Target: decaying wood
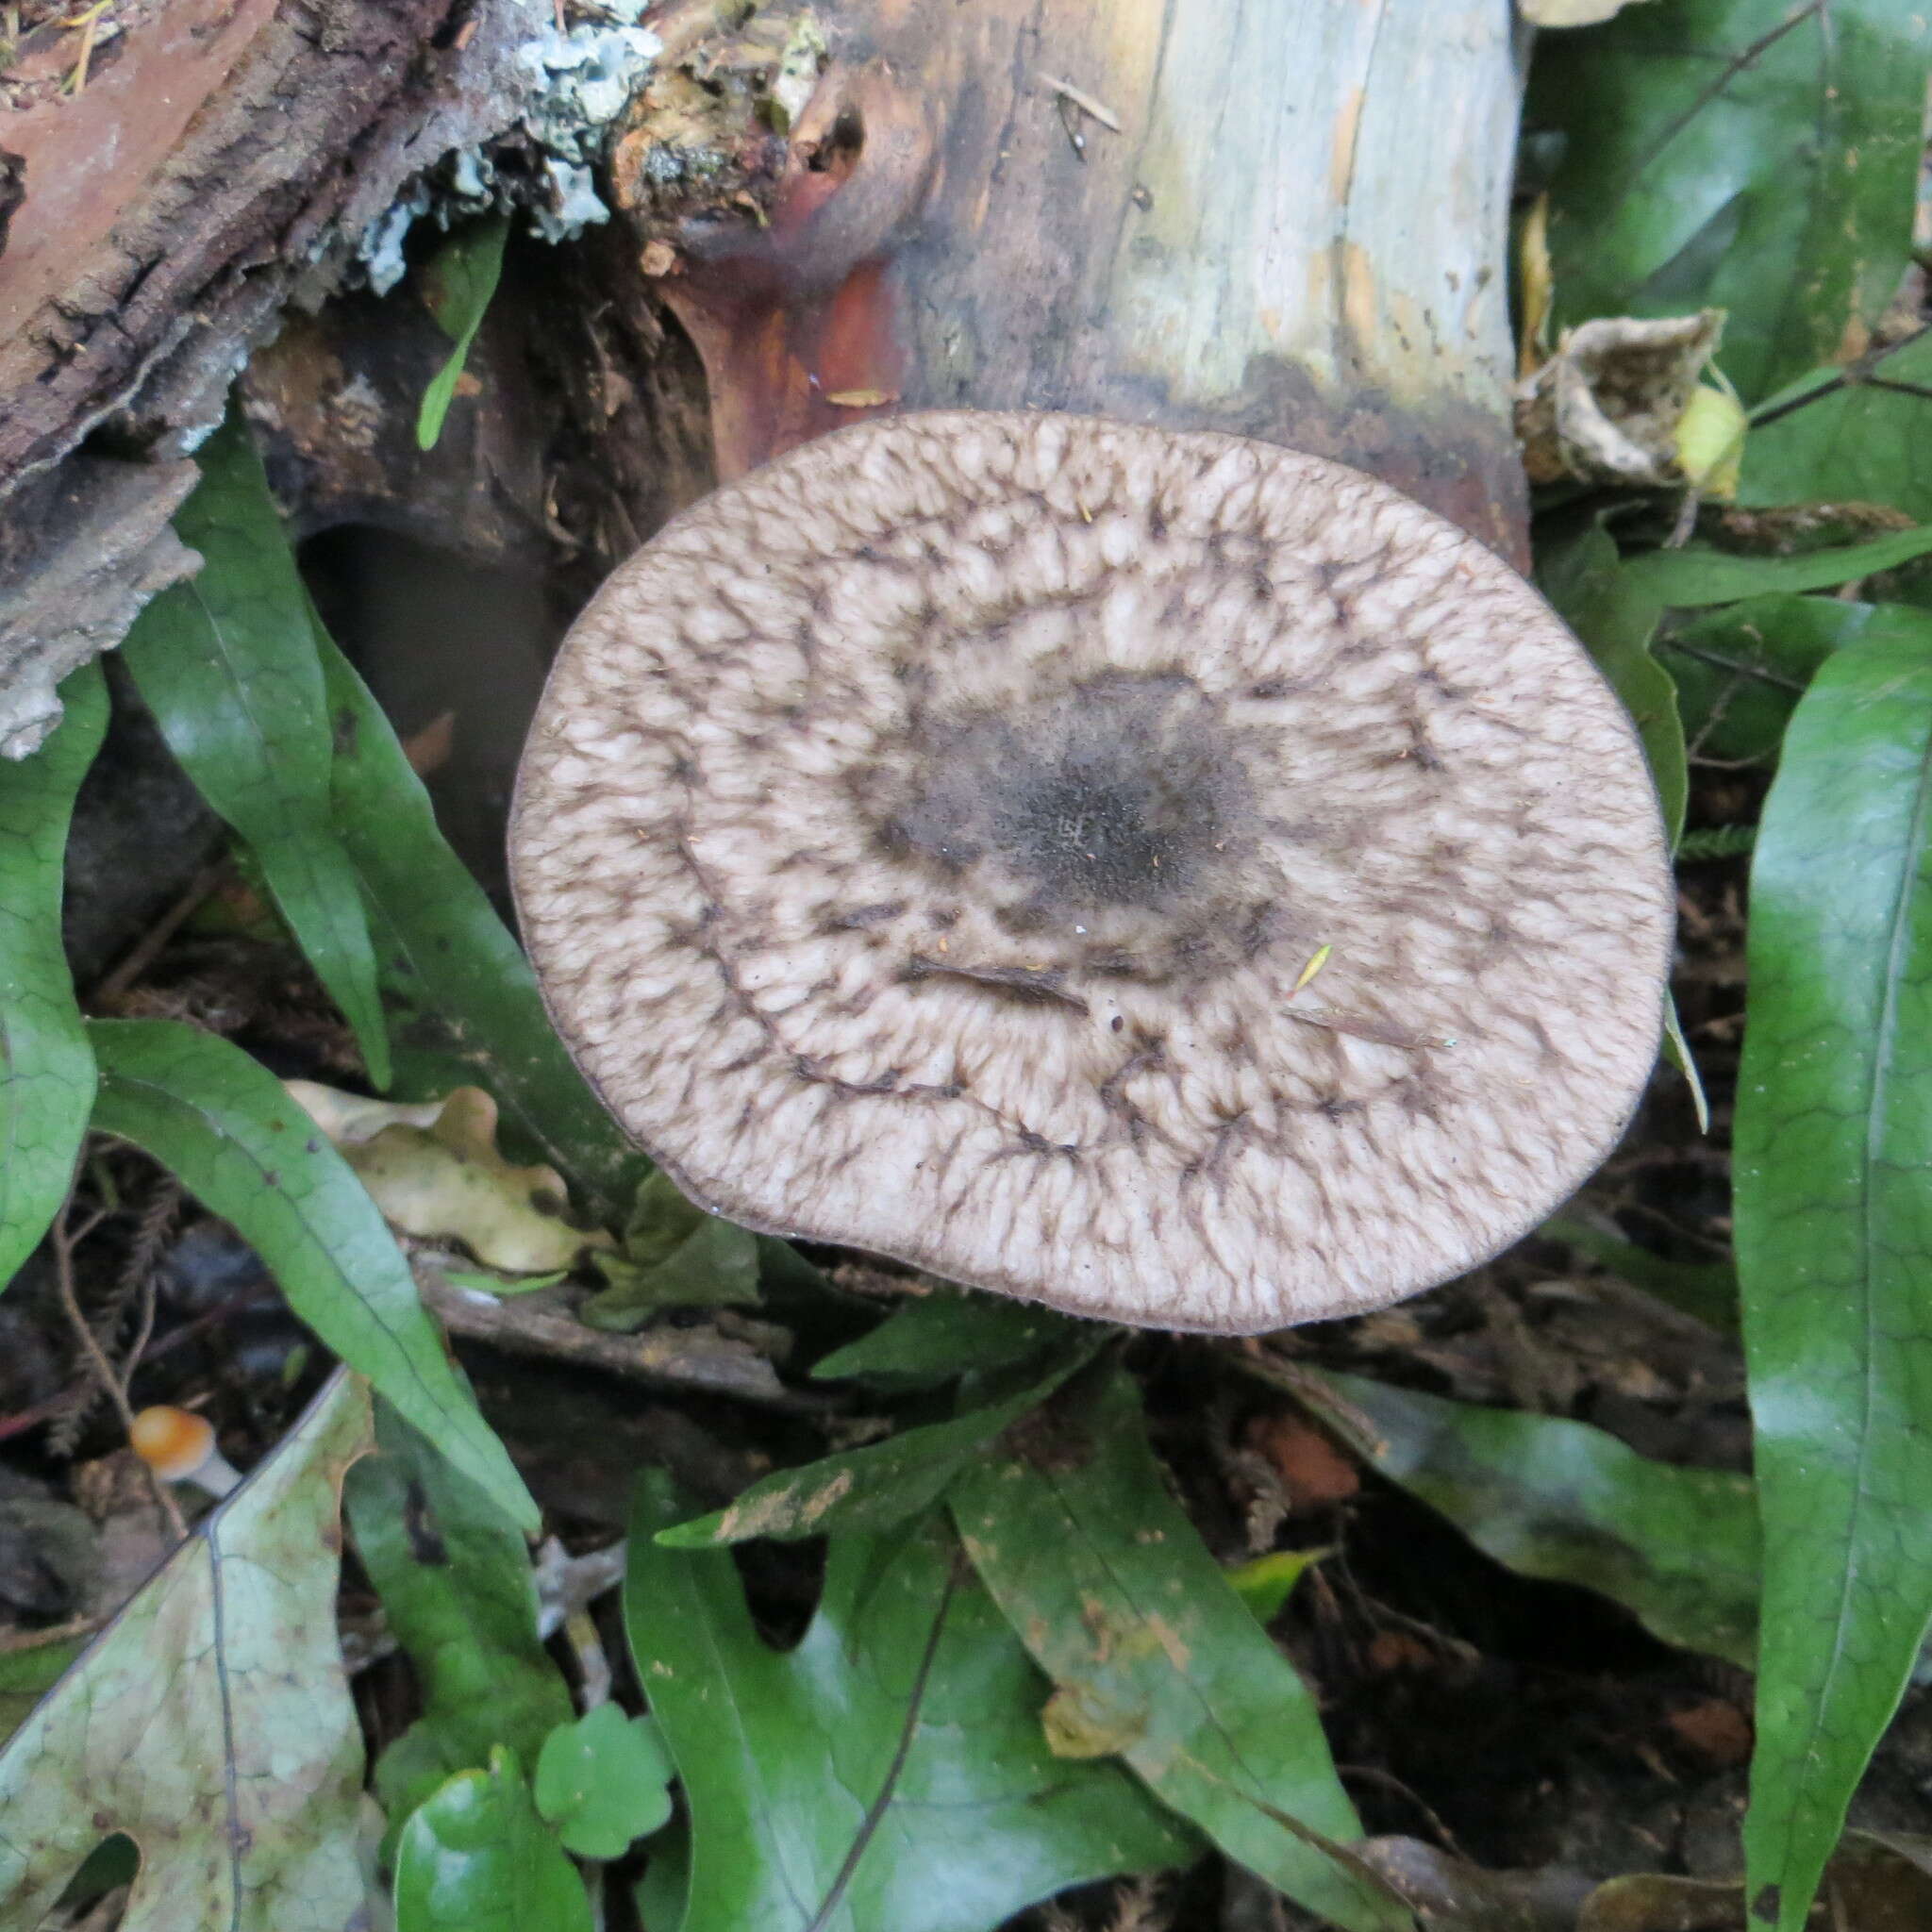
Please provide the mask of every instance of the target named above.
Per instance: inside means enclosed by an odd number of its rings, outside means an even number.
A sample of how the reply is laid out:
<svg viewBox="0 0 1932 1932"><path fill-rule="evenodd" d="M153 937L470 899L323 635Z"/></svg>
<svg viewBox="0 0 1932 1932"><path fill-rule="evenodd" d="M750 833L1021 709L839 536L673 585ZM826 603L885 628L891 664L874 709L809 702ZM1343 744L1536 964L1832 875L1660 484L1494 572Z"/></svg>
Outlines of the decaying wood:
<svg viewBox="0 0 1932 1932"><path fill-rule="evenodd" d="M0 522L0 585L12 581L12 594L0 594L0 757L25 752L59 714L54 687L68 671L118 643L147 597L193 568L196 558L175 536L167 521L197 479L195 466L186 459L142 464L83 454L26 483Z"/></svg>
<svg viewBox="0 0 1932 1932"><path fill-rule="evenodd" d="M85 89L0 116L0 171L8 214L0 242L0 754L24 756L59 715L53 686L71 667L115 640L147 595L194 566L192 553L153 540L192 475L181 460L218 417L229 381L251 349L272 335L287 304L319 302L339 281L360 238L408 180L442 156L501 131L512 115L508 69L526 18L515 0L171 0L92 58ZM90 603L84 621L50 630L46 616L73 584L85 582ZM76 467L73 456L84 440L108 461Z"/></svg>
<svg viewBox="0 0 1932 1932"><path fill-rule="evenodd" d="M1521 68L1515 28L1505 0L1409 0L1293 8L1110 0L1041 8L1016 0L841 0L814 16L767 8L748 25L712 0L693 0L664 19L665 52L614 153L615 191L643 243L642 262L698 345L711 380L720 471L727 476L822 430L882 409L947 405L1091 410L1176 427L1218 427L1268 438L1359 465L1430 504L1514 558L1524 550L1524 491L1507 413L1509 350L1503 262ZM810 25L828 44L827 67L787 137L768 133L755 72Z"/></svg>
<svg viewBox="0 0 1932 1932"><path fill-rule="evenodd" d="M424 1304L452 1334L510 1353L592 1368L628 1379L733 1396L785 1407L811 1407L812 1402L784 1389L771 1362L746 1343L722 1335L714 1327L658 1328L630 1336L599 1330L580 1322L575 1311L584 1294L568 1287L533 1291L505 1299L451 1285L431 1257L420 1257L414 1273Z"/></svg>

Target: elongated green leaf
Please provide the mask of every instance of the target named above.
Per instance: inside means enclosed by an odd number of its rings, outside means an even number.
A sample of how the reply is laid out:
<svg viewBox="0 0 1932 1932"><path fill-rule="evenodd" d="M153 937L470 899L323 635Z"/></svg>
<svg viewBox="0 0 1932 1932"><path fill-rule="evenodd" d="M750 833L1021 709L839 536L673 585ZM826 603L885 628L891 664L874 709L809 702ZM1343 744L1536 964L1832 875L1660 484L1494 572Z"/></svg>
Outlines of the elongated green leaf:
<svg viewBox="0 0 1932 1932"><path fill-rule="evenodd" d="M1067 1319L1041 1307L992 1295L941 1286L923 1297L904 1303L872 1332L820 1359L811 1372L814 1379L855 1379L889 1389L937 1387L970 1371L1010 1367L1044 1350L1071 1330Z"/></svg>
<svg viewBox="0 0 1932 1932"><path fill-rule="evenodd" d="M1857 1779L1900 1697L1932 1610L1932 1544L1923 1527L1932 1483L1932 1335L1924 1319L1932 1275L1932 615L1917 637L1840 653L1825 663L1794 714L1755 850L1748 954L1751 990L1734 1132L1736 1232L1766 1559L1753 1802L1745 1832L1754 1912L1784 1932L1800 1927Z"/></svg>
<svg viewBox="0 0 1932 1932"><path fill-rule="evenodd" d="M22 762L0 761L0 1290L4 1288L44 1233L67 1193L94 1091L94 1068L62 946L60 925L65 844L74 799L106 731L107 695L99 665L90 665L67 677L60 691L66 716L39 754Z"/></svg>
<svg viewBox="0 0 1932 1932"><path fill-rule="evenodd" d="M1307 1834L1338 1844L1360 1836L1355 1813L1338 1780L1308 1688L1263 1633L1169 1492L1144 1434L1136 1390L1117 1372L1027 1425L1009 1446L967 1467L951 1491L950 1503L970 1558L1015 1631L1059 1689L1049 1716L1062 1755L1119 1755L1167 1805L1194 1822L1224 1850L1299 1902L1353 1932L1407 1928L1409 1919L1366 1874L1348 1868Z"/></svg>
<svg viewBox="0 0 1932 1932"><path fill-rule="evenodd" d="M1383 1474L1429 1504L1492 1557L1524 1574L1580 1585L1620 1602L1661 1640L1752 1667L1758 1586L1758 1528L1751 1481L1744 1476L1650 1461L1603 1431L1574 1421L1459 1403L1346 1375L1309 1376L1337 1399L1320 1404L1323 1417ZM1319 1400L1305 1384L1304 1400Z"/></svg>
<svg viewBox="0 0 1932 1932"><path fill-rule="evenodd" d="M488 1762L491 1746L504 1743L533 1762L549 1732L574 1715L570 1694L538 1636L538 1603L527 1549L519 1524L383 1401L376 1406L376 1452L351 1471L343 1501L358 1554L383 1604L391 1628L416 1668L423 1714L383 1752L375 1767L375 1788L395 1827L454 1773Z"/></svg>
<svg viewBox="0 0 1932 1932"><path fill-rule="evenodd" d="M1834 651L1858 642L1878 613L1897 607L1781 593L1752 598L1686 623L1655 646L1677 684L1687 733L1705 755L1729 759L1775 758L1791 711L1818 668Z"/></svg>
<svg viewBox="0 0 1932 1932"><path fill-rule="evenodd" d="M124 658L171 749L209 805L247 841L289 928L354 1029L374 1084L386 1088L391 1076L389 1039L377 989L375 956L353 870L329 824L331 747L328 712L304 591L256 451L238 417L232 416L198 452L203 479L175 518L176 530L207 561L198 576L165 590L146 606L123 643Z"/></svg>
<svg viewBox="0 0 1932 1932"><path fill-rule="evenodd" d="M437 443L472 344L499 281L509 223L508 217L497 216L471 225L446 239L425 270L426 298L436 320L454 343L451 354L425 391L415 429L418 448L427 451Z"/></svg>
<svg viewBox="0 0 1932 1932"><path fill-rule="evenodd" d="M330 1349L357 1370L518 1524L535 1530L541 1518L516 1470L453 1373L394 1239L351 1170L279 1082L234 1045L180 1024L161 1021L93 1021L88 1026L102 1074L93 1125L138 1144L166 1167L211 1211L231 1223L271 1270L294 1311Z"/></svg>
<svg viewBox="0 0 1932 1932"><path fill-rule="evenodd" d="M974 1404L952 1420L903 1429L884 1441L831 1456L761 1479L722 1511L665 1530L660 1540L673 1547L698 1548L764 1537L782 1539L885 1530L928 1510L943 1494L959 1471L996 1437L1042 1404L1107 1341L1109 1330L1096 1326L1084 1331L1072 1325L1049 1358L1007 1379L1020 1385L1004 1393L970 1390L965 1399Z"/></svg>
<svg viewBox="0 0 1932 1932"><path fill-rule="evenodd" d="M1599 524L1545 555L1539 577L1553 605L1575 631L1629 711L1640 735L1659 800L1667 838L1673 848L1681 834L1689 790L1687 750L1674 683L1650 649L1664 607L1619 559L1616 544ZM1666 995L1664 1024L1664 1051L1689 1082L1701 1131L1708 1128L1708 1105L1672 996Z"/></svg>
<svg viewBox="0 0 1932 1932"><path fill-rule="evenodd" d="M206 1518L91 1645L0 1754L0 1924L34 1927L83 1858L109 1832L127 1832L142 1858L122 1926L128 1932L178 1932L211 1926L229 1932L351 1932L371 1923L357 1847L362 1748L335 1631L338 1490L343 1470L368 1441L367 1390L340 1374L246 1485Z"/></svg>
<svg viewBox="0 0 1932 1932"><path fill-rule="evenodd" d="M1923 522L1932 520L1932 332L1928 331L1848 373L1831 369L1817 372L1811 396L1754 429L1746 441L1739 501L1751 506L1843 502L1882 503Z"/></svg>
<svg viewBox="0 0 1932 1932"><path fill-rule="evenodd" d="M1615 542L1599 525L1593 525L1576 538L1544 556L1538 579L1553 605L1578 636L1617 691L1637 725L1661 802L1667 835L1673 845L1681 831L1688 791L1685 741L1673 679L1652 654L1651 642L1664 609L1664 600L1644 586L1637 570L1621 562Z"/></svg>
<svg viewBox="0 0 1932 1932"><path fill-rule="evenodd" d="M1255 1619L1264 1628L1277 1616L1304 1574L1332 1550L1307 1549L1271 1552L1225 1572L1228 1581Z"/></svg>
<svg viewBox="0 0 1932 1932"><path fill-rule="evenodd" d="M399 1839L395 1880L395 1932L591 1932L594 1922L581 1878L535 1808L514 1753L499 1746L491 1753L488 1769L470 1769L450 1779L409 1817Z"/></svg>
<svg viewBox="0 0 1932 1932"><path fill-rule="evenodd" d="M1907 261L1925 72L1932 38L1924 8L1907 0L1669 0L1626 8L1607 26L1543 38L1539 45L1525 125L1564 135L1564 156L1552 182L1550 228L1558 322L1571 325L1597 315L1686 313L1711 305L1729 310L1722 363L1749 401L1862 341L1893 294Z"/></svg>
<svg viewBox="0 0 1932 1932"><path fill-rule="evenodd" d="M447 1092L450 1063L496 1097L506 1122L569 1179L608 1221L621 1221L649 1166L625 1141L580 1076L549 1024L528 963L484 892L440 834L429 799L384 715L344 656L316 626L334 741L333 820L374 913L386 987L410 1015L402 1036L408 1045L440 1049L436 1091Z"/></svg>
<svg viewBox="0 0 1932 1932"><path fill-rule="evenodd" d="M1717 1327L1728 1330L1738 1327L1736 1269L1726 1262L1690 1263L1670 1261L1581 1222L1560 1217L1546 1222L1537 1231L1538 1237L1567 1243L1654 1296Z"/></svg>
<svg viewBox="0 0 1932 1932"><path fill-rule="evenodd" d="M1114 1765L1057 1759L1048 1750L1039 1718L1047 1689L938 1520L880 1536L833 1538L822 1600L808 1634L791 1652L773 1652L754 1627L729 1552L667 1549L653 1535L681 1512L655 1473L641 1481L630 1541L625 1611L639 1678L676 1763L691 1815L690 1932L989 1932L1029 1903L1084 1880L1192 1861L1199 1843Z"/></svg>
<svg viewBox="0 0 1932 1932"><path fill-rule="evenodd" d="M83 1648L83 1639L74 1638L0 1653L0 1747L16 1732L43 1693L50 1690Z"/></svg>
<svg viewBox="0 0 1932 1932"><path fill-rule="evenodd" d="M1868 541L1784 558L1747 557L1696 548L1652 552L1625 559L1623 568L1632 592L1654 598L1659 605L1681 608L1710 607L1775 592L1797 594L1827 589L1893 568L1932 551L1932 526L1923 526Z"/></svg>

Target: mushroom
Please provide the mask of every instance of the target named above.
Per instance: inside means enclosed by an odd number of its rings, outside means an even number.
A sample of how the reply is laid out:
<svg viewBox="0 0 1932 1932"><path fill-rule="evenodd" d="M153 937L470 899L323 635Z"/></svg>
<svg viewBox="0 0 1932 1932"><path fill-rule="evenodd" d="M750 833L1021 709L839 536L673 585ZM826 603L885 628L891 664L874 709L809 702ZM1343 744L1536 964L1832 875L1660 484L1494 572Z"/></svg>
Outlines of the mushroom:
<svg viewBox="0 0 1932 1932"><path fill-rule="evenodd" d="M147 1407L133 1417L129 1440L134 1451L162 1481L172 1484L190 1480L217 1501L227 1496L243 1479L220 1453L212 1426L204 1417L174 1406Z"/></svg>
<svg viewBox="0 0 1932 1932"><path fill-rule="evenodd" d="M1617 1141L1657 1055L1674 904L1658 807L1631 723L1580 647L1535 593L1476 541L1363 474L1255 441L1050 414L936 413L869 422L801 447L684 512L608 578L565 639L526 747L512 820L511 872L524 928L555 1024L608 1108L692 1199L754 1228L890 1255L954 1280L1140 1324L1248 1333L1377 1307L1459 1274L1519 1239L1571 1192Z"/></svg>

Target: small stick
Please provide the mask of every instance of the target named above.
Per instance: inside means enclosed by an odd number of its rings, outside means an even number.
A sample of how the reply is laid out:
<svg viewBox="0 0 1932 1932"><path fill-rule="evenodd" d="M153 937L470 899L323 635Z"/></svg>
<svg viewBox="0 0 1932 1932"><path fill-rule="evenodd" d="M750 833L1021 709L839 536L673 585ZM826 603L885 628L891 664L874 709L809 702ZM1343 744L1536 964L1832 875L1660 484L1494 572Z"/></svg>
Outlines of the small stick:
<svg viewBox="0 0 1932 1932"><path fill-rule="evenodd" d="M108 1005L126 991L148 967L199 906L222 884L227 870L225 859L201 869L180 899L171 906L120 963L94 989L89 1003L93 1006Z"/></svg>
<svg viewBox="0 0 1932 1932"><path fill-rule="evenodd" d="M87 1613L53 1626L31 1630L14 1629L0 1630L0 1656L14 1655L46 1647L76 1638L90 1636L108 1620L98 1613Z"/></svg>
<svg viewBox="0 0 1932 1932"><path fill-rule="evenodd" d="M1122 123L1114 112L1091 94L1063 79L1042 75L1040 78L1050 92L1071 103L1086 115L1115 133L1123 132Z"/></svg>
<svg viewBox="0 0 1932 1932"><path fill-rule="evenodd" d="M73 1258L75 1248L107 1218L106 1209L94 1209L75 1230L69 1222L73 1203L71 1195L49 1230L56 1261L57 1284L63 1310L77 1341L121 1420L125 1432L132 1437L134 1417L125 1391L81 1309L75 1290ZM154 1496L178 1540L185 1541L189 1527L173 1495L151 1468L146 1472Z"/></svg>

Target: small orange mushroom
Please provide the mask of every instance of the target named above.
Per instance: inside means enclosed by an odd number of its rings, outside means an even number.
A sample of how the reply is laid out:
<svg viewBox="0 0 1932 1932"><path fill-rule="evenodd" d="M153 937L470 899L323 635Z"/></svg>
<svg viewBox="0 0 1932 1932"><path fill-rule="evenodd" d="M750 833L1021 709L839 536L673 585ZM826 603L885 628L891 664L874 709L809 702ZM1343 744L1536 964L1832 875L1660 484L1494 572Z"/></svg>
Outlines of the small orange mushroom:
<svg viewBox="0 0 1932 1932"><path fill-rule="evenodd" d="M175 1406L149 1406L134 1417L130 1433L130 1445L162 1481L173 1483L191 1481L217 1499L225 1497L240 1484L242 1476L219 1453L213 1428L205 1418Z"/></svg>

